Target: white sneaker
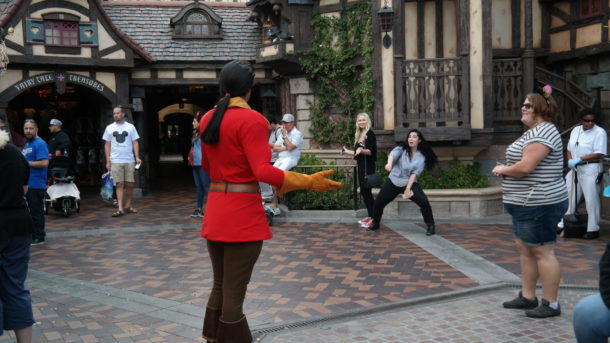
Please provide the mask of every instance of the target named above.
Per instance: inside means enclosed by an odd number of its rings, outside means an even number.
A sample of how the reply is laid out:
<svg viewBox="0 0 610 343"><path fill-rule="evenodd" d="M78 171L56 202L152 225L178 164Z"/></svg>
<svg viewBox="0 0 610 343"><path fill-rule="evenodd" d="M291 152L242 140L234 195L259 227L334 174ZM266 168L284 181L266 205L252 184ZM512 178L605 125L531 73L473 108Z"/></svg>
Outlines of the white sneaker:
<svg viewBox="0 0 610 343"><path fill-rule="evenodd" d="M281 212L279 208L275 207L277 208L272 208L272 209L274 216L278 216Z"/></svg>
<svg viewBox="0 0 610 343"><path fill-rule="evenodd" d="M361 225L369 223L371 220L372 222L372 217L368 217L358 221L359 224Z"/></svg>

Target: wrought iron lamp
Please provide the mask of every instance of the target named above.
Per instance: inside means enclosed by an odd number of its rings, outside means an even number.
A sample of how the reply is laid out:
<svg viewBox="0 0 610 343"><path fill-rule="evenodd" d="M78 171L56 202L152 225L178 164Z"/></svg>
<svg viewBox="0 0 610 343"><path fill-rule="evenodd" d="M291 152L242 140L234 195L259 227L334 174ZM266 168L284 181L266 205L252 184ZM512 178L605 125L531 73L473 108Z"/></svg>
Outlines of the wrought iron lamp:
<svg viewBox="0 0 610 343"><path fill-rule="evenodd" d="M393 23L394 12L393 8L387 6L387 0L386 0L383 7L379 9L377 13L379 18L382 32L385 32L385 36L384 36L382 41L385 48L389 48L392 44L392 40L388 33L392 31Z"/></svg>

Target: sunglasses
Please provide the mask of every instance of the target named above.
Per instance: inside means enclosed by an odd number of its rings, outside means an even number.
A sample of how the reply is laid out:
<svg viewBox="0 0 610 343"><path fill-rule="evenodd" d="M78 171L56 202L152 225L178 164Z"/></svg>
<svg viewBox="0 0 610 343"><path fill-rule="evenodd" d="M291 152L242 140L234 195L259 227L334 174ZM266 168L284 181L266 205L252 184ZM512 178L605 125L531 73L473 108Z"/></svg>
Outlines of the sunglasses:
<svg viewBox="0 0 610 343"><path fill-rule="evenodd" d="M24 123L31 123L36 124L37 122L33 119L26 119L25 118Z"/></svg>
<svg viewBox="0 0 610 343"><path fill-rule="evenodd" d="M595 122L595 119L581 119L582 122L588 123Z"/></svg>
<svg viewBox="0 0 610 343"><path fill-rule="evenodd" d="M533 108L533 105L528 103L529 104L522 104L522 108L523 107L527 109L529 109Z"/></svg>

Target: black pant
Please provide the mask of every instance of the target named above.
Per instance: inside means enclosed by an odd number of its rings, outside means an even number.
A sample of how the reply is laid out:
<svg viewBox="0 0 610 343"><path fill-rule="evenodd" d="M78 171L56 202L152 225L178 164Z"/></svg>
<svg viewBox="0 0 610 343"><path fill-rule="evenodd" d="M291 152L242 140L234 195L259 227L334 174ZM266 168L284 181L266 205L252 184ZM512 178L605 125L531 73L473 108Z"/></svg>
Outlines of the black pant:
<svg viewBox="0 0 610 343"><path fill-rule="evenodd" d="M26 194L26 198L28 205L33 224L33 232L32 237L33 239L37 238L44 241L46 235L45 230L44 204L46 191L43 189L35 189L29 188Z"/></svg>
<svg viewBox="0 0 610 343"><path fill-rule="evenodd" d="M208 240L207 243L208 252L212 263L213 273L213 287L208 302L207 307L214 309L221 309L221 317L224 322L235 322L241 319L243 315L243 304L248 284L250 280L253 269L262 249L263 241L236 243L213 241Z"/></svg>
<svg viewBox="0 0 610 343"><path fill-rule="evenodd" d="M372 188L364 187L364 182L365 172L364 167L360 164L358 164L358 177L360 189L360 193L363 198L365 205L367 209L367 217L373 217L374 199L372 193ZM375 171L366 171L371 174Z"/></svg>
<svg viewBox="0 0 610 343"><path fill-rule="evenodd" d="M406 186L400 187L395 186L389 178L383 186L374 202L373 219L374 223L379 224L381 220L385 206L395 199L400 194L404 192ZM417 182L415 182L411 189L414 195L409 199L416 203L419 207L425 223L428 224L434 224L434 220L431 207L425 194Z"/></svg>

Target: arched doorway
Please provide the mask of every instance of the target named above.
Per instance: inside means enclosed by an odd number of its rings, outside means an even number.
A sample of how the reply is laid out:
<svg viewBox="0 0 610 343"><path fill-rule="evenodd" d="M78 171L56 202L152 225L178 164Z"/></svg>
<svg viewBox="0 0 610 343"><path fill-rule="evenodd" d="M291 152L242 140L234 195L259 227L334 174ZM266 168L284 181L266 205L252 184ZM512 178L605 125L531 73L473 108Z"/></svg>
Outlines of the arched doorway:
<svg viewBox="0 0 610 343"><path fill-rule="evenodd" d="M202 108L196 105L187 103L178 103L167 106L158 112L160 150L160 161L165 161L169 162L176 161L181 161L186 164L191 144L192 130L192 121L197 112L204 112Z"/></svg>
<svg viewBox="0 0 610 343"><path fill-rule="evenodd" d="M50 139L49 124L50 119L56 118L62 121L62 127L68 134L72 143L72 149L68 153L74 164L77 174L77 181L84 185L97 185L104 166L103 159L103 146L101 138L105 126L113 120L109 114L112 104L106 97L88 87L69 83L65 85L65 90L62 94L58 93L54 83L48 83L26 89L9 101L6 112L10 123L18 132L22 132L23 121L27 118L35 119L39 126L39 136L46 141Z"/></svg>

